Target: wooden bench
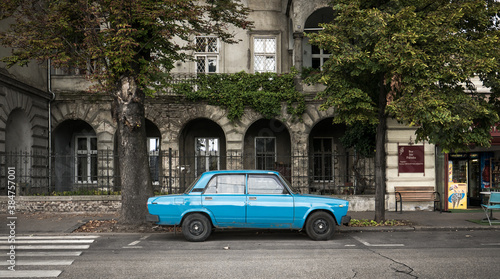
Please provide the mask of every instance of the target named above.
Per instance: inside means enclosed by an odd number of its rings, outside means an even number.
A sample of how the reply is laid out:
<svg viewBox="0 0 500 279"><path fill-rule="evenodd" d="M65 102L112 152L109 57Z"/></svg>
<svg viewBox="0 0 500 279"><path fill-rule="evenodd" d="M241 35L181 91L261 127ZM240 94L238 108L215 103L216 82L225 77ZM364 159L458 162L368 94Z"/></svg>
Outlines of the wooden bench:
<svg viewBox="0 0 500 279"><path fill-rule="evenodd" d="M434 210L436 210L436 203L439 203L439 208L442 213L441 199L440 194L434 190L434 186L396 186L395 189L396 211L397 213L398 209L398 201L400 205L400 213L402 213L402 205L403 201L407 202L412 201L434 201Z"/></svg>
<svg viewBox="0 0 500 279"><path fill-rule="evenodd" d="M500 223L500 221L497 221L498 220L492 218L492 211L495 210L500 210L500 192L491 192L489 200L487 204L482 204L481 206L485 212L487 218L490 225L491 227L492 223ZM491 221L493 220L491 219L496 220L496 221Z"/></svg>

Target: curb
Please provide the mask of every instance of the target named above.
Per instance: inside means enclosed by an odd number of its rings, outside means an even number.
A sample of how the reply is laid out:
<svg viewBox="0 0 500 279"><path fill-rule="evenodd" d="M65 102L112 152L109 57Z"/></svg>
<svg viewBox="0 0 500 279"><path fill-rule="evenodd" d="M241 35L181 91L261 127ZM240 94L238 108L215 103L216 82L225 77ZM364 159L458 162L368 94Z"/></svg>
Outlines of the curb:
<svg viewBox="0 0 500 279"><path fill-rule="evenodd" d="M463 231L486 230L500 230L500 227L490 226L482 226L460 227L456 227L422 226L392 226L394 227L386 226L381 226L379 227L339 227L338 231L341 233L362 232L401 232L424 231Z"/></svg>

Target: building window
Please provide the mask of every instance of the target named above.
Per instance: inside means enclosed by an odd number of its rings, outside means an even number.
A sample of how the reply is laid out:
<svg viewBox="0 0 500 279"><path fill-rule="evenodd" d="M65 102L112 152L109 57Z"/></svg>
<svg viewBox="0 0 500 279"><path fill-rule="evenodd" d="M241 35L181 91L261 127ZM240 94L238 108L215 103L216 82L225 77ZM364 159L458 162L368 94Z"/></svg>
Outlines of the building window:
<svg viewBox="0 0 500 279"><path fill-rule="evenodd" d="M272 137L258 137L255 139L256 161L256 169L263 170L275 170L276 154L276 138Z"/></svg>
<svg viewBox="0 0 500 279"><path fill-rule="evenodd" d="M314 154L313 152L314 159L313 172L313 176L315 181L320 181L324 182L329 181L333 181L334 174L333 163L333 138L313 138L313 146Z"/></svg>
<svg viewBox="0 0 500 279"><path fill-rule="evenodd" d="M195 138L195 153L196 151L195 158L196 174L197 176L206 171L217 170L219 169L219 138Z"/></svg>
<svg viewBox="0 0 500 279"><path fill-rule="evenodd" d="M97 153L97 138L93 136L77 136L76 139L77 145L76 143L75 166L76 166L75 179L77 183L97 183L97 164L98 160Z"/></svg>
<svg viewBox="0 0 500 279"><path fill-rule="evenodd" d="M322 68L324 64L328 59L330 55L331 54L327 51L318 47L319 46L312 45L311 48L311 60L312 68L317 69L322 69Z"/></svg>
<svg viewBox="0 0 500 279"><path fill-rule="evenodd" d="M276 37L255 37L253 41L254 63L254 72L276 72L276 48L277 50L276 43Z"/></svg>
<svg viewBox="0 0 500 279"><path fill-rule="evenodd" d="M147 140L147 144L149 155L149 165L152 181L153 184L157 185L159 184L160 168L160 139L157 137L149 137Z"/></svg>
<svg viewBox="0 0 500 279"><path fill-rule="evenodd" d="M196 48L195 49L196 65L196 69L197 73L214 73L218 72L219 46L219 41L217 37L209 36L197 36L195 39Z"/></svg>

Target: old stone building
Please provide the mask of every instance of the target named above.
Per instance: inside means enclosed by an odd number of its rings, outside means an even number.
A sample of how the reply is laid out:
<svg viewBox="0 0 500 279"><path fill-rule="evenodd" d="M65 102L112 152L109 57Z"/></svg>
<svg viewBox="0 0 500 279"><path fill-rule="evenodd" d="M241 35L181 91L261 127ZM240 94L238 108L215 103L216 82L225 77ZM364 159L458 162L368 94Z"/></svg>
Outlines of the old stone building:
<svg viewBox="0 0 500 279"><path fill-rule="evenodd" d="M373 209L373 163L371 159L359 158L355 152L344 148L339 141L345 129L340 125L332 125L333 110L319 110L320 102L312 99L321 87L304 85L299 79L295 87L306 96L306 110L299 122L283 109L280 117L268 119L247 107L241 120L229 121L226 109L201 102L188 102L181 96L168 92L160 92L146 101L146 122L151 174L157 190L168 192L182 191L200 172L216 169L271 169L279 171L304 192L357 195L349 198L358 210ZM33 63L27 68L0 68L0 152L6 155L1 163L3 178L7 167L16 164L22 187L20 193L31 193L88 189L112 191L118 190L115 148L115 124L112 119L110 98L104 95L83 93L90 86L81 76L78 69L53 69L44 64ZM197 47L194 61L178 62L172 72L174 77L181 79L200 74L246 72L250 73L265 72L288 73L293 69L320 68L329 56L325 51L310 45L303 33L319 31L319 23L332 21L332 13L328 0L244 0L244 4L251 9L250 18L256 26L251 30L233 30L238 44L226 44L210 34L191 38ZM433 145L419 143L423 151L423 171L402 173L398 168L398 150L401 145L413 145L414 130L389 120L387 148L387 202L389 209L394 207L394 187L398 185L433 186L440 191L444 191L442 171L435 168L437 154ZM27 152L31 161L17 160L8 154L21 151ZM411 208L430 208L432 203L419 203ZM0 48L0 55L5 56L10 50Z"/></svg>

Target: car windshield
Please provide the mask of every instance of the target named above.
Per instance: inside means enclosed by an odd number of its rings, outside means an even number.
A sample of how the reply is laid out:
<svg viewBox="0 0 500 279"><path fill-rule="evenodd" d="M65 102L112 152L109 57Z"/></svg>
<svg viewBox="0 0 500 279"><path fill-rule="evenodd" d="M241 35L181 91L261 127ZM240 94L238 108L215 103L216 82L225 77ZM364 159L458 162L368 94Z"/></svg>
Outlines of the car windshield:
<svg viewBox="0 0 500 279"><path fill-rule="evenodd" d="M189 194L194 186L195 186L199 179L200 179L201 175L197 177L189 186L184 192L184 194Z"/></svg>
<svg viewBox="0 0 500 279"><path fill-rule="evenodd" d="M292 194L296 194L300 192L299 191L293 187L289 181L284 177L280 174L279 175L279 176L283 182L288 188L292 193Z"/></svg>

